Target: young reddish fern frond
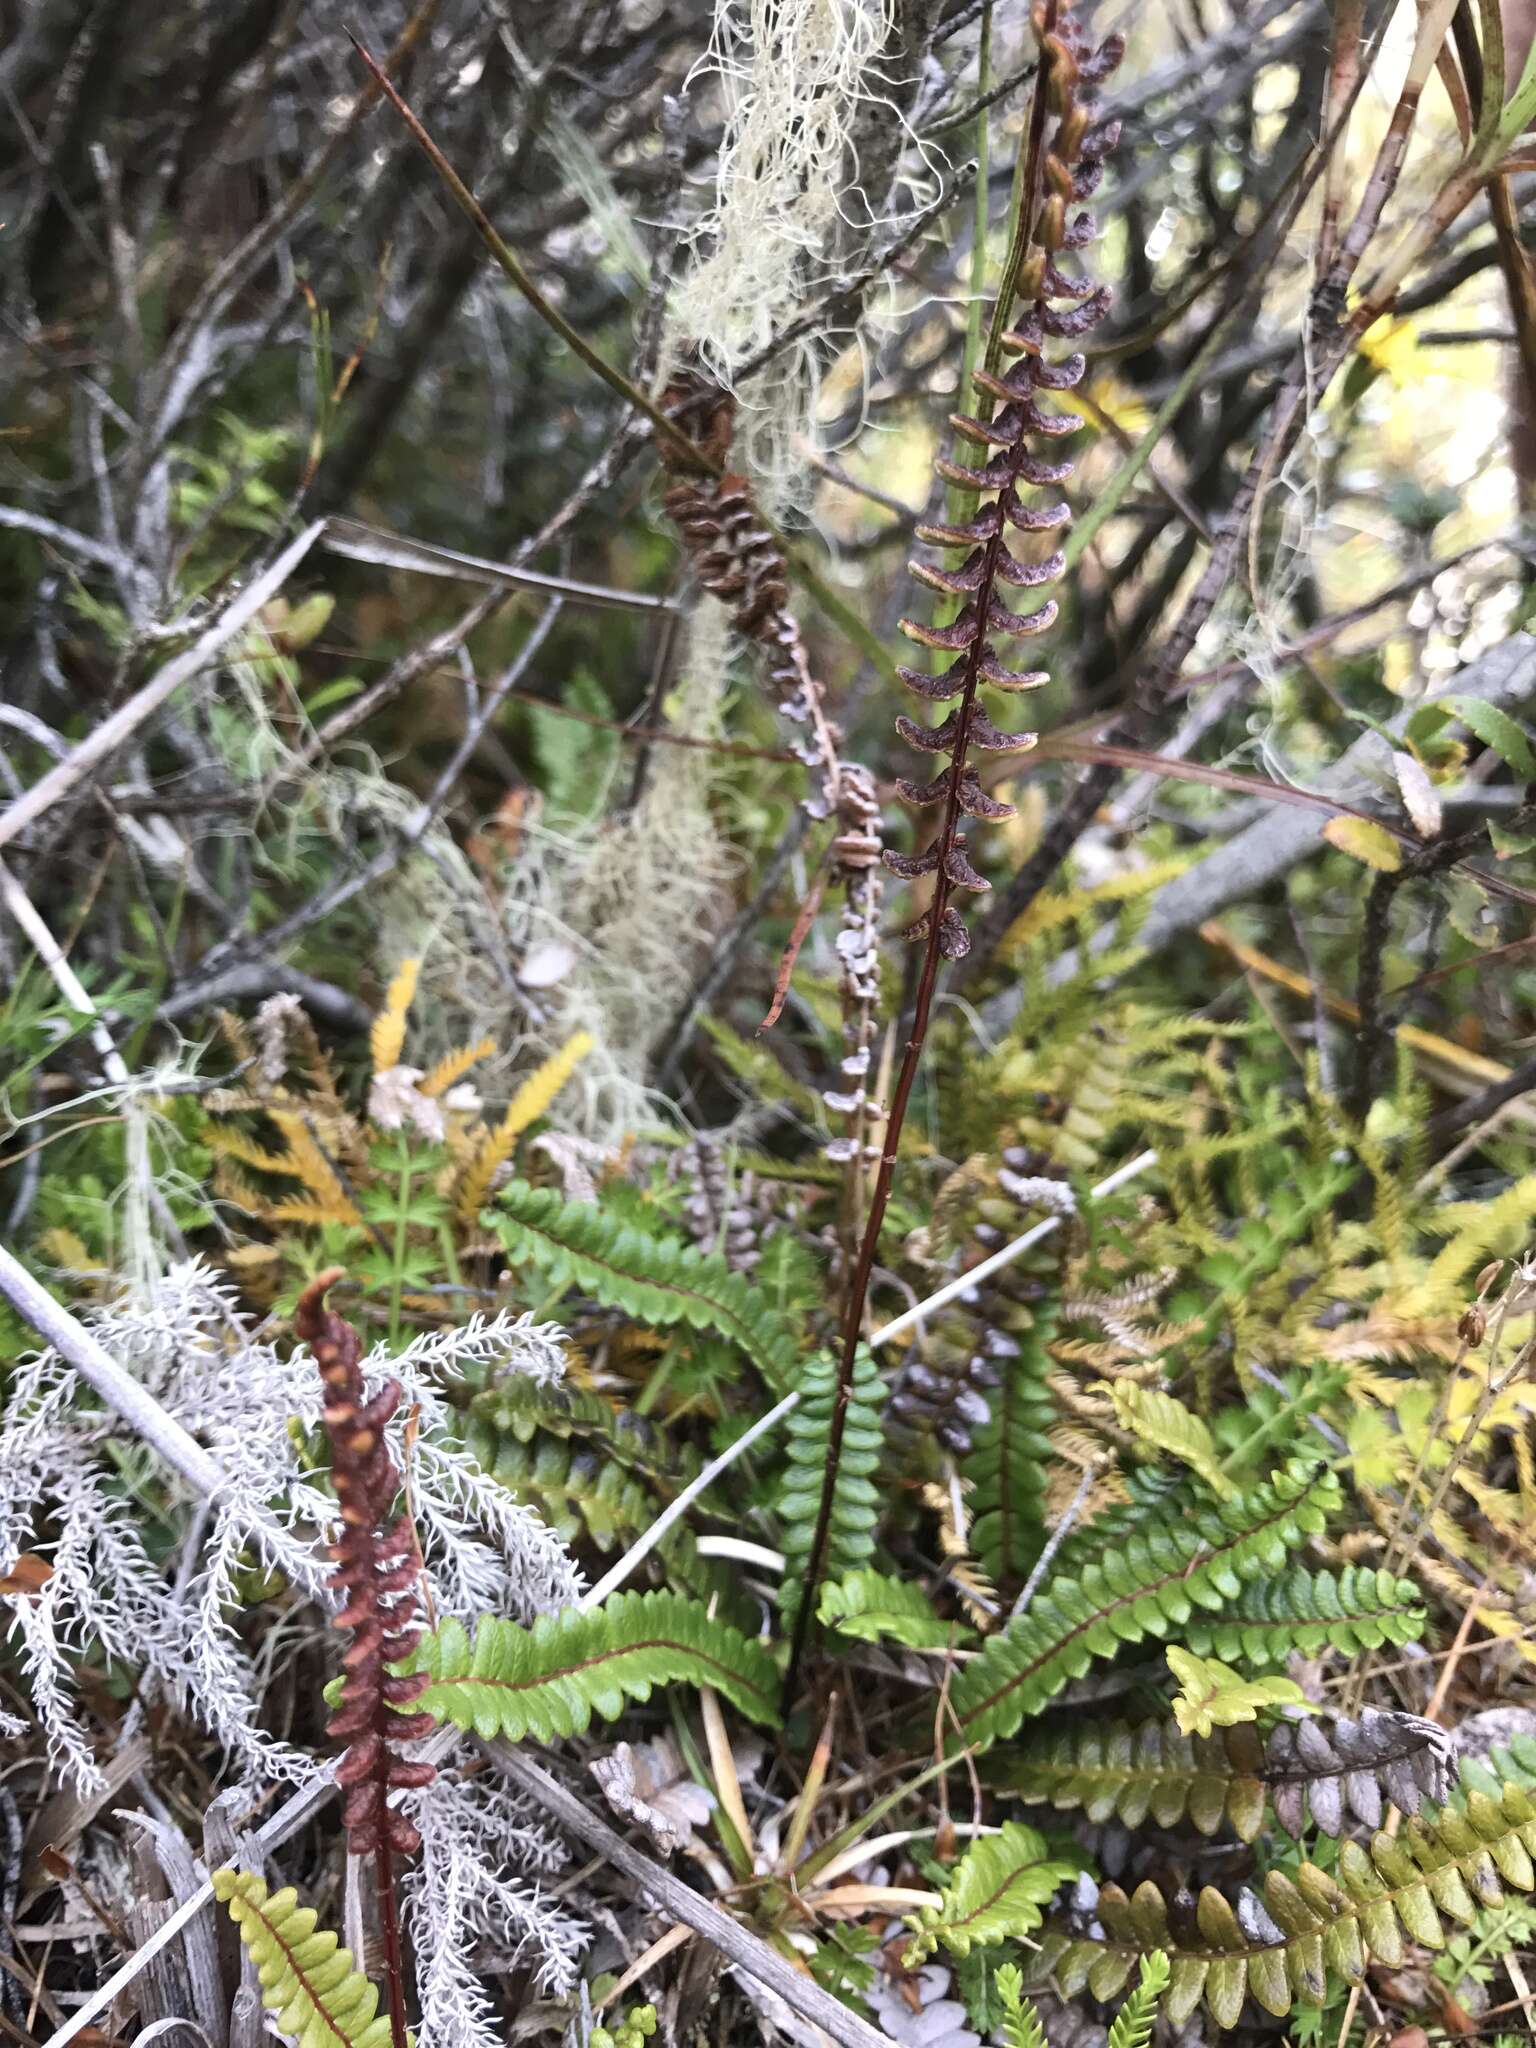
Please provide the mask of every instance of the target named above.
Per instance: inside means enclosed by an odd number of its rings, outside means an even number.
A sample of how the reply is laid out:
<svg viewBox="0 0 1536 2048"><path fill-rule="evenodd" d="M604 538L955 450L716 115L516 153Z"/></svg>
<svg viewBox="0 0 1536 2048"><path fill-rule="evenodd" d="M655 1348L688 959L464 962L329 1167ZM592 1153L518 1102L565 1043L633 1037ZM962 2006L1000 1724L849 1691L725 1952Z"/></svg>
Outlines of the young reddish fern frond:
<svg viewBox="0 0 1536 2048"><path fill-rule="evenodd" d="M332 1480L340 1508L341 1534L330 1550L335 1566L332 1582L345 1601L333 1624L350 1634L339 1703L327 1731L348 1744L335 1774L344 1791L343 1820L352 1854L374 1859L385 1941L393 2048L405 2048L404 1991L392 1857L418 1848L420 1835L408 1818L387 1804L391 1791L425 1785L435 1774L432 1765L403 1758L398 1745L432 1732L433 1718L402 1711L424 1691L424 1679L394 1675L388 1668L412 1654L419 1640L419 1551L408 1515L393 1515L401 1483L383 1432L401 1397L399 1382L389 1381L370 1401L363 1383L360 1336L345 1319L325 1306L325 1292L342 1275L334 1268L317 1277L300 1296L294 1319L295 1333L310 1346L324 1387L323 1420L331 1446Z"/></svg>

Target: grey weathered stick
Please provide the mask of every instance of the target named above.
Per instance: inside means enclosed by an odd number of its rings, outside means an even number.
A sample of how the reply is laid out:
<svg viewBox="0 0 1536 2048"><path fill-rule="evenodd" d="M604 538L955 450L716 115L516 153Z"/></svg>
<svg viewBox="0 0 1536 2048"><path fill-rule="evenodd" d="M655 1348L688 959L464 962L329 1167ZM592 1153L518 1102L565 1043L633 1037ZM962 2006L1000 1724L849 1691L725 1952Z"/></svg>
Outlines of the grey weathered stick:
<svg viewBox="0 0 1536 2048"><path fill-rule="evenodd" d="M306 527L264 572L239 592L189 648L166 663L146 685L100 723L68 754L0 814L0 846L7 845L109 757L185 683L198 675L282 587L290 575L314 546L325 528L322 520Z"/></svg>
<svg viewBox="0 0 1536 2048"><path fill-rule="evenodd" d="M634 1848L530 1757L507 1743L492 1740L486 1748L513 1783L529 1793L566 1828L660 1903L674 1919L694 1929L749 1975L783 1999L798 2015L819 2027L844 2048L890 2048L891 2039L843 2005L736 1920L654 1860Z"/></svg>
<svg viewBox="0 0 1536 2048"><path fill-rule="evenodd" d="M1137 937L1138 948L1155 954L1232 903L1271 884L1320 848L1327 818L1320 812L1277 806L1156 892ZM1536 636L1516 634L1446 681L1445 688L1382 723L1400 734L1423 703L1448 694L1475 696L1506 709L1536 697ZM1356 803L1368 803L1393 787L1389 746L1376 732L1366 731L1331 768L1317 777L1317 788ZM981 1009L983 1023L993 1034L1008 1029L1023 1001L1022 991L1010 984ZM1053 964L1051 979L1066 979L1078 969L1075 953Z"/></svg>
<svg viewBox="0 0 1536 2048"><path fill-rule="evenodd" d="M326 524L322 545L330 552L369 564L396 567L438 577L446 577L558 597L575 603L633 611L670 612L678 610L676 599L598 586L459 551L390 532L359 521L333 516Z"/></svg>

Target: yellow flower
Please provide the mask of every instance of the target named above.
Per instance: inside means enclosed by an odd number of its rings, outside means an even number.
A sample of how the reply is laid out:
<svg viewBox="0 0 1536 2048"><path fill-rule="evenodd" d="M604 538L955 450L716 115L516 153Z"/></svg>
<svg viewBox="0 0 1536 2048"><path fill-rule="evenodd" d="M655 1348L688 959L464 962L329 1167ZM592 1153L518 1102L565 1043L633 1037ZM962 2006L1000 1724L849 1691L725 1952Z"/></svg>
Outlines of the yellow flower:
<svg viewBox="0 0 1536 2048"><path fill-rule="evenodd" d="M1360 354L1379 371L1385 373L1396 387L1404 388L1418 381L1423 376L1417 333L1412 321L1383 314L1364 331L1357 345Z"/></svg>

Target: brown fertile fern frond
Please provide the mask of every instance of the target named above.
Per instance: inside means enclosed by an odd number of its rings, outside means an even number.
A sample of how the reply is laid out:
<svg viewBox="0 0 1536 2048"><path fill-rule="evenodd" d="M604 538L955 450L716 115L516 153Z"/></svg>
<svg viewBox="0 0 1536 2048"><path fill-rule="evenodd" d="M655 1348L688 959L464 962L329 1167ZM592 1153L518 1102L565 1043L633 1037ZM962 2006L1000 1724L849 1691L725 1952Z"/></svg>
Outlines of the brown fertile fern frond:
<svg viewBox="0 0 1536 2048"><path fill-rule="evenodd" d="M728 468L734 424L734 400L695 368L679 372L665 395L668 414L696 423L697 445L707 467L685 467L680 448L659 440L657 452L673 481L664 499L700 583L726 606L739 633L762 648L781 714L811 737L795 749L808 768L820 771L820 790L805 806L814 819L833 817L838 829L829 851L833 883L843 891L843 910L837 942L843 1015L842 1085L825 1096L829 1107L844 1119L845 1135L828 1148L830 1156L848 1164L850 1201L860 1170L872 1156L867 1129L877 1109L868 1092L879 991L879 919L883 887L879 801L873 775L841 757L843 733L828 713L825 686L815 672L788 597L789 571L778 541L757 509L746 477ZM794 965L795 940L780 974L781 992Z"/></svg>
<svg viewBox="0 0 1536 2048"><path fill-rule="evenodd" d="M334 1586L346 1601L333 1625L349 1634L340 1705L327 1730L348 1744L335 1775L345 1790L343 1821L353 1855L412 1853L421 1840L413 1824L386 1803L391 1790L424 1786L436 1774L430 1764L411 1762L396 1753L399 1745L431 1733L434 1718L402 1711L426 1689L423 1677L392 1677L387 1669L408 1657L420 1640L420 1557L410 1517L393 1513L401 1482L383 1433L401 1398L400 1384L392 1379L370 1401L364 1387L359 1333L325 1304L325 1293L342 1274L333 1268L311 1282L297 1301L294 1332L310 1345L324 1388L323 1421L330 1444L332 1480L340 1508L341 1534L331 1548Z"/></svg>
<svg viewBox="0 0 1536 2048"><path fill-rule="evenodd" d="M989 886L969 858L959 823L962 816L993 820L1011 816L1014 808L988 796L969 757L972 749L1019 752L1035 744L1035 734L998 730L977 700L981 685L1012 694L1043 686L1047 674L1008 666L996 652L995 637L1029 638L1049 630L1058 613L1054 599L1021 614L1002 602L1004 590L1033 592L1061 577L1066 561L1060 550L1024 562L1014 553L1006 534L1045 535L1064 525L1071 515L1064 501L1027 502L1019 493L1060 485L1074 464L1031 451L1032 442L1052 443L1076 431L1080 417L1041 407L1039 394L1067 391L1082 378L1086 360L1080 352L1053 361L1048 345L1084 335L1108 313L1109 292L1060 269L1059 256L1085 247L1097 233L1090 213L1068 218L1068 205L1092 195L1118 134L1118 123L1091 126L1097 87L1121 59L1124 42L1113 36L1092 53L1070 7L1047 0L1034 12L1042 65L1023 204L1028 241L1013 284L1017 316L1002 338L1002 349L1017 360L1004 377L978 367L973 381L993 401L989 418L953 414L951 424L963 439L997 451L981 466L941 459L936 466L946 481L991 498L968 523L919 525L918 538L965 556L956 570L913 561L912 573L933 589L964 601L955 622L942 627L903 617L899 625L908 638L956 657L940 675L906 668L898 671L905 684L928 702L960 701L941 725L929 727L903 716L896 723L902 737L925 754L948 754L950 764L929 782L902 780L898 786L910 803L945 807L934 844L916 856L885 855L887 866L905 879L935 876L934 900L908 936L925 939L936 926L941 955L954 960L970 950L964 922L949 900L952 889L983 890ZM1056 116L1053 135L1040 134L1047 112Z"/></svg>

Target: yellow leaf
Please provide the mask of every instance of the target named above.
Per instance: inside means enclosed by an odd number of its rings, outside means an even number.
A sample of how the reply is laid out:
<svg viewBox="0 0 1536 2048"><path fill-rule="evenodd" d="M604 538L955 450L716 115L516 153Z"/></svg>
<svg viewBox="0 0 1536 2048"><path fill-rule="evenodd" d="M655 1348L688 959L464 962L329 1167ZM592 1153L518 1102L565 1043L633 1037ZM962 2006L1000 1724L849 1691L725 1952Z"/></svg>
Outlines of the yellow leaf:
<svg viewBox="0 0 1536 2048"><path fill-rule="evenodd" d="M590 1032L578 1031L522 1084L499 1123L487 1135L464 1174L456 1204L456 1212L462 1224L472 1225L486 1201L496 1170L510 1158L519 1134L545 1113L578 1064L595 1045Z"/></svg>
<svg viewBox="0 0 1536 2048"><path fill-rule="evenodd" d="M406 1017L416 991L420 962L416 959L408 959L402 962L388 990L383 1008L373 1022L370 1041L373 1070L377 1073L398 1065L403 1049Z"/></svg>
<svg viewBox="0 0 1536 2048"><path fill-rule="evenodd" d="M435 1098L451 1089L474 1064L494 1054L497 1049L496 1040L488 1036L474 1045L461 1048L449 1053L431 1069L419 1085L421 1094Z"/></svg>
<svg viewBox="0 0 1536 2048"><path fill-rule="evenodd" d="M1207 1425L1173 1396L1126 1381L1112 1383L1112 1398L1121 1424L1156 1449L1168 1452L1190 1466L1219 1498L1229 1498L1236 1489L1221 1469L1216 1446Z"/></svg>
<svg viewBox="0 0 1536 2048"><path fill-rule="evenodd" d="M1246 1678L1220 1660L1201 1658L1175 1645L1166 1649L1166 1660L1180 1688L1172 1703L1177 1724L1184 1735L1210 1736L1216 1726L1226 1727L1256 1720L1260 1711L1270 1706L1305 1706L1300 1685L1280 1674Z"/></svg>
<svg viewBox="0 0 1536 2048"><path fill-rule="evenodd" d="M1359 353L1378 370L1386 374L1394 385L1403 388L1421 379L1424 373L1419 357L1418 336L1411 321L1383 315L1364 331L1358 343Z"/></svg>
<svg viewBox="0 0 1536 2048"><path fill-rule="evenodd" d="M1395 872L1401 867L1402 855L1397 840L1385 827L1372 821L1348 815L1340 815L1329 819L1322 836L1331 844L1366 865L1381 872Z"/></svg>

